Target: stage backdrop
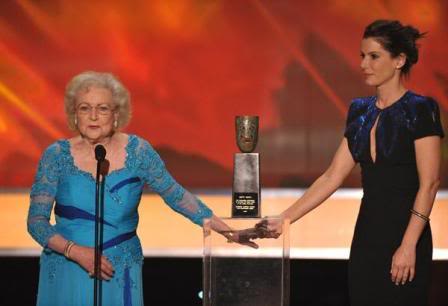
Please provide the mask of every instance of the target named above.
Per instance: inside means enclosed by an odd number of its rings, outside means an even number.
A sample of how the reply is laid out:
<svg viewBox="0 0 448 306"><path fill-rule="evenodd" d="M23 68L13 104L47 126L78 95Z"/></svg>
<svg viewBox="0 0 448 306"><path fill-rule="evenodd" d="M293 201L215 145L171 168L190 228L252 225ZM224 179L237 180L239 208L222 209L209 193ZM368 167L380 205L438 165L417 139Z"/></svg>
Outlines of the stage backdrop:
<svg viewBox="0 0 448 306"><path fill-rule="evenodd" d="M285 1L252 0L238 1L211 0L93 1L18 0L0 2L0 187L29 187L42 151L56 139L71 137L63 109L64 87L73 75L85 70L108 71L117 75L129 89L132 97L133 119L125 131L137 134L149 140L161 154L170 170L180 182L189 187L231 187L233 154L237 150L234 133L234 116L242 114L260 115L261 125L258 150L261 154L263 186L268 187L298 187L307 185L327 167L343 133L346 113L352 98L372 94L372 89L365 86L359 67L359 49L363 28L376 18L397 18L429 33L422 41L420 62L413 71L408 85L416 92L434 97L440 104L445 130L448 131L448 27L448 1L439 0L413 1L355 0ZM442 187L448 187L448 143L445 137L443 145ZM358 186L359 171L354 171L345 186Z"/></svg>

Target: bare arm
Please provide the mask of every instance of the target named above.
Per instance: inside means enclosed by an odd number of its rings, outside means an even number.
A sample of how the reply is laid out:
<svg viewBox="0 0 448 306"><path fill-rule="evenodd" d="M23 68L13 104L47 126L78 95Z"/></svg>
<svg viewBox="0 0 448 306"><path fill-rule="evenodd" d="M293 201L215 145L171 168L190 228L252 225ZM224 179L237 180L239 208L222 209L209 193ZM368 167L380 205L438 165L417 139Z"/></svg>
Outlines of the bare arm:
<svg viewBox="0 0 448 306"><path fill-rule="evenodd" d="M430 136L415 140L416 160L420 185L415 200L413 208L416 212L428 217L431 212L439 184L440 152L440 136ZM426 221L422 218L410 213L410 219L400 246L395 253L392 260L391 273L392 281L397 284L406 282L408 278L411 282L415 275L415 252L417 243L426 225Z"/></svg>
<svg viewBox="0 0 448 306"><path fill-rule="evenodd" d="M66 245L68 241L64 237L59 234L55 234L55 235L51 237L48 241L48 245L47 246L51 249L59 253L64 254L64 250Z"/></svg>
<svg viewBox="0 0 448 306"><path fill-rule="evenodd" d="M343 138L337 150L329 167L309 188L301 198L300 198L281 214L282 217L290 219L291 223L296 221L309 212L321 204L337 190L354 167L355 163L349 150L347 139Z"/></svg>
<svg viewBox="0 0 448 306"><path fill-rule="evenodd" d="M439 185L440 153L440 137L436 136L432 136L419 139L415 141L416 159L420 186L415 200L413 209L422 214L429 217ZM411 217L408 226L404 235L402 243L415 246L426 224L422 218L411 214Z"/></svg>

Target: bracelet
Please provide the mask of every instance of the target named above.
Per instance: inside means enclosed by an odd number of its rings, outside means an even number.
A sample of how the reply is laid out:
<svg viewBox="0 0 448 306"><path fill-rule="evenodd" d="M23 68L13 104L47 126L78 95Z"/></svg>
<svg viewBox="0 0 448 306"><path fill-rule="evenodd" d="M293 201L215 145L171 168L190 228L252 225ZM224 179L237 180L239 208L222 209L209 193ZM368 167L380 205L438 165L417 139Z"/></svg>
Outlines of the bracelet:
<svg viewBox="0 0 448 306"><path fill-rule="evenodd" d="M430 220L430 218L429 217L422 214L418 212L413 209L410 209L410 212L414 215L422 219L427 222L431 221Z"/></svg>
<svg viewBox="0 0 448 306"><path fill-rule="evenodd" d="M221 234L225 237L226 237L229 243L233 242L234 236L235 238L235 234L234 230L228 230L226 231L222 231Z"/></svg>
<svg viewBox="0 0 448 306"><path fill-rule="evenodd" d="M71 248L76 244L74 242L69 240L66 245L64 249L64 256L69 259L70 259L70 256L69 256Z"/></svg>

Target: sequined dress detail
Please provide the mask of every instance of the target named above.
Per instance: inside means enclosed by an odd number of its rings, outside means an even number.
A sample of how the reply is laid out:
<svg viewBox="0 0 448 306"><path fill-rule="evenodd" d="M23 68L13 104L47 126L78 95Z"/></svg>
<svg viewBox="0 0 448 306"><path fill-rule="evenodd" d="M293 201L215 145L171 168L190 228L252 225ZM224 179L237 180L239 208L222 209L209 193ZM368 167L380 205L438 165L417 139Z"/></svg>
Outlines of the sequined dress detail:
<svg viewBox="0 0 448 306"><path fill-rule="evenodd" d="M40 161L30 196L30 205L27 223L29 234L44 248L40 260L40 270L37 306L54 306L67 305L80 306L91 305L93 300L93 281L79 265L47 247L48 241L53 235L58 234L80 245L94 247L95 180L91 174L78 168L74 163L68 140L59 140L47 148ZM105 179L104 232L103 254L111 261L115 270L114 277L109 281L103 281L103 305L114 306L143 306L142 268L143 258L142 249L136 231L139 219L137 210L144 186L148 185L153 191L159 194L172 209L188 218L196 224L202 225L203 219L211 217L212 213L201 201L179 185L167 171L161 158L148 142L134 135L129 135L126 147L126 159L124 167L108 174ZM56 221L54 225L49 222L53 208Z"/></svg>

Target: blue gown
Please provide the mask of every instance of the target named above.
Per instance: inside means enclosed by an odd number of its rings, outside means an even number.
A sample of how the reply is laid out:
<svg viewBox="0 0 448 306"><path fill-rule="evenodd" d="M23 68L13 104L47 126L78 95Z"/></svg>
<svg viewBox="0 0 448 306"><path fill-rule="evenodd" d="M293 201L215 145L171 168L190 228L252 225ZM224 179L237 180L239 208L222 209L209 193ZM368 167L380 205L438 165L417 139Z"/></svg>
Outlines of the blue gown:
<svg viewBox="0 0 448 306"><path fill-rule="evenodd" d="M39 244L44 247L40 260L40 269L37 305L44 306L59 306L64 305L83 306L93 304L93 280L81 266L47 247L48 241L53 235L58 234L83 246L94 247L95 180L91 174L76 167L70 151L70 143L66 140L60 140L48 147L42 156L31 192L31 201L28 217L28 231ZM137 210L145 183L160 195L171 208L185 216L198 225L202 225L203 219L212 216L212 211L199 200L179 185L167 171L162 160L148 142L134 135L129 135L125 166L108 174L105 179L104 232L103 254L111 261L115 270L114 277L109 281L103 281L103 305L112 306L118 305L133 306L143 305L142 270L143 257L141 245L136 233L139 218ZM56 220L55 226L48 223L53 206Z"/></svg>
<svg viewBox="0 0 448 306"><path fill-rule="evenodd" d="M423 306L428 304L428 297L432 256L432 242L430 224L426 226L418 242L416 250L416 272L414 280L403 285L396 286L391 280L390 270L393 255L400 245L411 215L410 210L413 206L419 187L419 182L414 141L429 136L443 136L438 105L433 99L408 91L397 101L388 107L380 110L376 105L376 97L371 97L355 99L350 106L345 134L351 154L356 162L360 163L363 189L363 196L356 224L350 254L348 275L350 306ZM378 118L376 133L376 160L372 160L370 148L370 132Z"/></svg>

